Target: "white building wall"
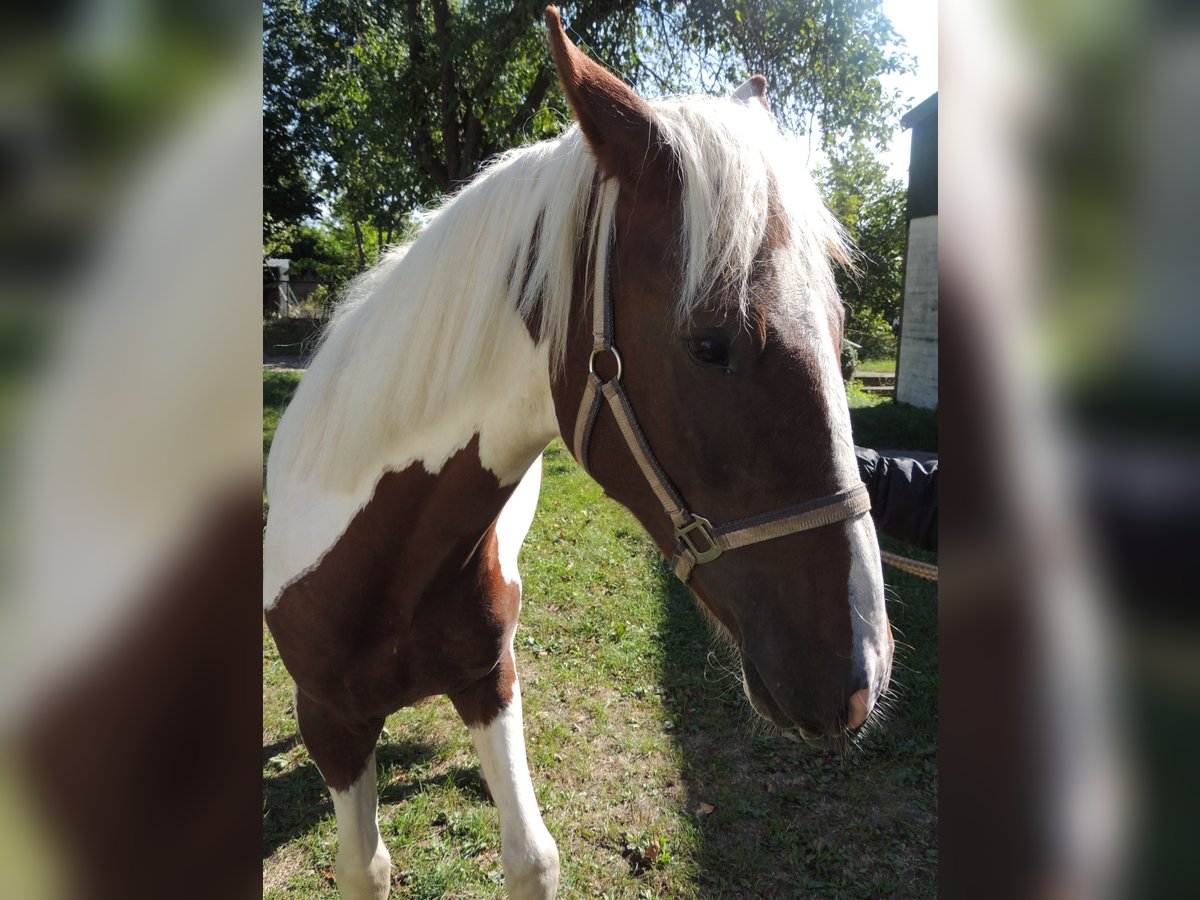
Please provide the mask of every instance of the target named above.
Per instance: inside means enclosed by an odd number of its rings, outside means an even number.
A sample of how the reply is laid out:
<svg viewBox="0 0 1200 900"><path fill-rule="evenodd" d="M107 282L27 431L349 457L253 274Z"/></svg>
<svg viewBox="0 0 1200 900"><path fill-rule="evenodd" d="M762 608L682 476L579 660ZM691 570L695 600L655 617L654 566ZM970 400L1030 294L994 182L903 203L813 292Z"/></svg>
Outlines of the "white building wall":
<svg viewBox="0 0 1200 900"><path fill-rule="evenodd" d="M935 215L911 220L909 225L908 244L896 389L897 401L928 409L936 409L938 405L938 217Z"/></svg>

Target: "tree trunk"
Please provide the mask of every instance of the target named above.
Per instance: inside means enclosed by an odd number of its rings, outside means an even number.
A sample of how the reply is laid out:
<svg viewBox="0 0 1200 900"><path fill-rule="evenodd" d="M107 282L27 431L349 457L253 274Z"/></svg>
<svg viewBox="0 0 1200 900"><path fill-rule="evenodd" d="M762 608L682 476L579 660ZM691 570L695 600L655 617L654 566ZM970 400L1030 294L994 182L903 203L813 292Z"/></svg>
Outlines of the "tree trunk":
<svg viewBox="0 0 1200 900"><path fill-rule="evenodd" d="M359 221L355 218L353 225L359 269L363 271L366 267L363 233Z"/></svg>
<svg viewBox="0 0 1200 900"><path fill-rule="evenodd" d="M452 182L462 180L463 158L461 136L461 125L458 113L458 89L451 51L450 28L450 12L447 0L434 0L433 9L434 26L441 60L441 97L442 131L446 168Z"/></svg>

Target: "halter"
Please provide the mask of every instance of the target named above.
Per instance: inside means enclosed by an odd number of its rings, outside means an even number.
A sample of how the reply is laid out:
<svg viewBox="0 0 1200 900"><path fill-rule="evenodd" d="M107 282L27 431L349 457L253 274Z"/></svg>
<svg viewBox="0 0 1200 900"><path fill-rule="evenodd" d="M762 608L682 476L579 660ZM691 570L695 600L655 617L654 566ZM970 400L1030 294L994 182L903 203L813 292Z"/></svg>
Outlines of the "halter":
<svg viewBox="0 0 1200 900"><path fill-rule="evenodd" d="M614 342L613 315L611 291L611 249L615 239L614 218L618 188L611 179L602 185L596 242L593 305L593 345L588 364L589 372L574 431L575 457L588 472L590 438L603 401L607 401L627 445L644 476L673 525L678 545L670 566L676 575L686 585L696 565L715 561L723 552L849 519L869 511L871 500L863 483L820 498L714 527L709 520L690 511L655 457L638 422L622 384L623 362ZM603 382L595 371L595 359L606 352L614 358L617 368L614 378Z"/></svg>

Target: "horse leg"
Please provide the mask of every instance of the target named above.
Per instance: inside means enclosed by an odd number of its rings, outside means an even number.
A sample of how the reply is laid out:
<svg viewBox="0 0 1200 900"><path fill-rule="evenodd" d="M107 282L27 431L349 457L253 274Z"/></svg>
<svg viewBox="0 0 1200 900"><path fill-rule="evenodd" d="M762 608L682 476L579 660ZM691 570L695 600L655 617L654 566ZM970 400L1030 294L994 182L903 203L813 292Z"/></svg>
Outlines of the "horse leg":
<svg viewBox="0 0 1200 900"><path fill-rule="evenodd" d="M302 692L298 692L296 706L300 730L306 746L331 793L336 815L338 846L335 868L335 880L342 900L385 900L390 888L391 860L378 829L378 795L376 773L375 746L384 723L383 719L346 721Z"/></svg>
<svg viewBox="0 0 1200 900"><path fill-rule="evenodd" d="M508 894L514 900L551 900L556 894L559 878L559 858L557 846L543 823L528 769L523 730L521 697L510 647L505 657L490 676L466 691L450 698L468 727L481 762L485 779L499 813L501 830L501 854Z"/></svg>
<svg viewBox="0 0 1200 900"><path fill-rule="evenodd" d="M528 769L523 730L521 697L511 640L520 610L521 587L517 556L533 518L541 482L541 457L535 459L501 513L496 526L495 558L501 578L491 584L489 601L493 616L505 623L508 636L500 661L488 676L451 699L469 729L480 759L486 782L499 812L501 828L501 853L508 895L516 900L549 900L555 896L559 879L559 857L557 847L541 818Z"/></svg>

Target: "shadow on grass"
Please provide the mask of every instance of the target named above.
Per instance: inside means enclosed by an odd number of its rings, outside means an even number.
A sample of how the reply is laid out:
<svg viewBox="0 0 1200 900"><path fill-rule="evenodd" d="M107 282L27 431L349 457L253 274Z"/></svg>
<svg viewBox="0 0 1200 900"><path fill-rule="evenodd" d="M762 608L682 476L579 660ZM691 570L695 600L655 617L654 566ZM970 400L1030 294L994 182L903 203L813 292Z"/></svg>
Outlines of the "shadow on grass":
<svg viewBox="0 0 1200 900"><path fill-rule="evenodd" d="M332 801L316 766L306 757L303 763L279 774L264 778L263 859L269 858L280 846L313 830L320 821L333 813ZM446 784L447 780L472 800L487 801L489 797L477 770L473 768L459 767L426 779L384 784L379 796L381 804L398 804L432 786ZM421 741L379 743L376 749L376 765L382 776L388 768L408 769L434 758L438 749ZM299 744L299 735L294 735L263 748L264 763L274 755L286 752Z"/></svg>
<svg viewBox="0 0 1200 900"><path fill-rule="evenodd" d="M262 766L266 767L270 759L276 755L285 754L300 744L300 739L299 735L295 733L272 744L262 746Z"/></svg>
<svg viewBox="0 0 1200 900"><path fill-rule="evenodd" d="M926 410L893 401L888 401L875 406L850 409L854 440L857 445L867 447L901 449L938 452L938 414L936 410Z"/></svg>
<svg viewBox="0 0 1200 900"><path fill-rule="evenodd" d="M737 654L722 647L689 594L661 560L657 567L664 607L661 684L686 790L689 816L695 827L694 878L698 895L706 897L815 895L933 897L936 893L936 592L911 599L920 609L888 610L911 641L920 641L921 652L908 653L908 664L920 666L926 681L908 685L910 692L922 692L913 703L903 697L886 723L866 737L862 747L842 757L786 740L754 715L742 692Z"/></svg>
<svg viewBox="0 0 1200 900"><path fill-rule="evenodd" d="M297 317L265 321L263 325L263 354L269 356L295 356L310 357L316 349L325 320L316 318Z"/></svg>

